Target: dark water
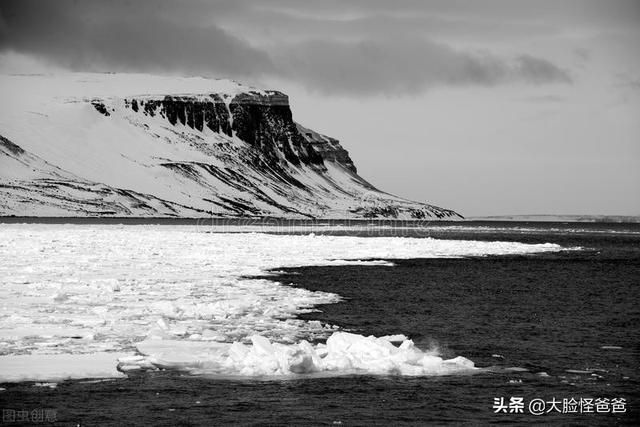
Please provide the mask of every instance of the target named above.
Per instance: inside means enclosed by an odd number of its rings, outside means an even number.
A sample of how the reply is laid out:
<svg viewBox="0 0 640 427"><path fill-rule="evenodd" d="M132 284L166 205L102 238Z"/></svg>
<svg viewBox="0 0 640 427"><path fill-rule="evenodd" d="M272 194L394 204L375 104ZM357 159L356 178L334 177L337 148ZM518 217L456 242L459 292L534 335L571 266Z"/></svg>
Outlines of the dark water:
<svg viewBox="0 0 640 427"><path fill-rule="evenodd" d="M122 380L96 383L66 382L52 390L27 384L3 385L7 390L0 393L0 407L20 409L55 408L59 425L103 425L328 424L356 425L525 423L571 425L635 425L640 417L640 226L627 224L490 223L439 226L428 229L363 230L360 235L393 234L456 239L507 240L535 243L550 242L583 249L552 254L455 259L410 260L394 261L395 267L373 266L315 267L288 269L272 279L309 289L336 292L345 298L344 302L320 307L322 312L305 315L362 334L407 334L423 349L437 344L445 356L463 355L487 370L477 375L421 378L385 377L350 377L281 381L223 381L182 376L175 373L149 373ZM516 414L493 414L493 400L497 397L523 397L526 404L532 399L626 398L626 413L563 414L554 411L546 415Z"/></svg>

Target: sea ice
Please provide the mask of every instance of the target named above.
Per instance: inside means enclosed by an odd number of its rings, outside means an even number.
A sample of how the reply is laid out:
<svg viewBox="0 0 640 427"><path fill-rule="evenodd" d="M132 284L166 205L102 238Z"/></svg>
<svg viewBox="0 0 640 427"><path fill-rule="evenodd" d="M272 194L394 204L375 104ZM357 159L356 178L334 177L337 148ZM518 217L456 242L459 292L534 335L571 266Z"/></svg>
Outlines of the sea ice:
<svg viewBox="0 0 640 427"><path fill-rule="evenodd" d="M111 378L124 377L124 374L117 370L118 361L119 357L125 357L125 353L100 352L102 353L82 354L40 354L18 355L8 355L0 357L0 381L5 382L34 381L60 381L70 379L99 378Z"/></svg>
<svg viewBox="0 0 640 427"><path fill-rule="evenodd" d="M411 340L405 339L399 346L395 346L385 337L377 338L342 332L334 332L325 343L314 346L305 340L290 345L272 342L260 335L250 336L251 343L246 345L239 342L229 343L214 343L161 340L146 340L139 343L136 348L144 357L126 357L119 360L119 370L124 371L140 369L177 369L200 375L206 375L279 377L299 374L332 374L336 375L355 374L398 375L439 375L472 372L476 369L471 361L461 356L448 360L442 359L436 351L423 351L415 347Z"/></svg>
<svg viewBox="0 0 640 427"><path fill-rule="evenodd" d="M124 359L121 368L159 366L232 375L286 375L313 372L340 374L347 372L423 375L469 370L473 363L460 357L449 361L415 348L406 336L364 337L337 332L335 326L298 319L298 314L313 311L315 306L341 301L338 295L301 289L261 278L271 269L301 266L358 264L391 265L390 259L478 256L558 251L561 247L554 244L533 245L514 242L457 241L421 238L282 235L252 233L207 233L195 226L141 225L50 225L0 224L0 367L0 381L49 380L117 375L115 356L123 357L144 355L144 359ZM328 337L326 346L308 344ZM40 368L44 362L57 368L50 370ZM390 342L403 342L398 348Z"/></svg>

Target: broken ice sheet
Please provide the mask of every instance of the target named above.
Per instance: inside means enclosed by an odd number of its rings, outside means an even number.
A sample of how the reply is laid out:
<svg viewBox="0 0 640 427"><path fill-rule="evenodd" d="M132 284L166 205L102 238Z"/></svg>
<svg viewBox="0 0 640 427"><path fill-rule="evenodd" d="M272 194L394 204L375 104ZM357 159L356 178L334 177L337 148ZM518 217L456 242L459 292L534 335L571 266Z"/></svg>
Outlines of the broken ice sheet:
<svg viewBox="0 0 640 427"><path fill-rule="evenodd" d="M5 372L0 380L14 378L47 380L35 368L30 375L29 369L48 355L83 355L113 362L113 369L118 362L104 354L136 355L138 343L151 339L174 343L190 341L198 342L252 345L255 336L265 337L271 343L294 346L306 341L329 337L335 330L333 326L297 319L296 315L313 310L316 305L339 302L340 296L331 293L310 291L254 277L265 274L269 269L301 266L388 263L380 260L495 255L557 251L562 248L554 244L531 245L514 242L496 242L441 240L422 238L280 235L252 233L207 233L195 226L144 225L86 225L6 224L0 226L0 299L4 302L0 316L1 364L9 361L6 357L21 356L21 371L8 378ZM73 364L55 374L60 377L62 372L75 377ZM109 370L99 369L100 377Z"/></svg>

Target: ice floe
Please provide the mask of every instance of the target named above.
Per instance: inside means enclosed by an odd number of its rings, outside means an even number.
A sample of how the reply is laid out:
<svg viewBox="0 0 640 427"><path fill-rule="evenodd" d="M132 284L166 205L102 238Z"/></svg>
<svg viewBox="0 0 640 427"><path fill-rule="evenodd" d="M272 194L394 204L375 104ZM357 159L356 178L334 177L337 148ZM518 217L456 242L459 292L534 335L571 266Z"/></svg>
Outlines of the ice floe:
<svg viewBox="0 0 640 427"><path fill-rule="evenodd" d="M117 370L118 358L125 357L125 353L113 352L103 352L87 354L46 354L10 355L0 356L0 381L5 382L34 381L59 381L71 379L98 378L111 378L124 377L125 375Z"/></svg>
<svg viewBox="0 0 640 427"><path fill-rule="evenodd" d="M476 369L471 361L461 356L447 360L440 357L437 350L423 351L415 347L413 342L405 337L399 346L392 344L388 337L365 336L343 332L335 332L327 339L326 344L321 343L314 346L305 340L290 345L272 342L261 335L250 336L250 344L239 343L214 343L152 339L139 342L136 349L144 356L125 357L119 360L118 370L125 372L141 369L170 369L183 370L193 374L214 376L275 377L308 374L333 374L337 375L358 374L391 375L442 375L456 373L472 372ZM399 340L400 335L392 339Z"/></svg>

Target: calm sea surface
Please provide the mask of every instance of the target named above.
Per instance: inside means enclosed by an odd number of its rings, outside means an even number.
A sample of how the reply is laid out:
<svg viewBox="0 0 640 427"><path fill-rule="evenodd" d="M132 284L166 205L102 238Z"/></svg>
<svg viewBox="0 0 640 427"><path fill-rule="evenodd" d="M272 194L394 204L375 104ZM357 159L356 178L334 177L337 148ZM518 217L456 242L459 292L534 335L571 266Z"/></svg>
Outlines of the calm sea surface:
<svg viewBox="0 0 640 427"><path fill-rule="evenodd" d="M395 266L308 267L282 270L270 279L307 289L334 292L344 297L344 302L319 307L321 312L304 315L361 334L384 335L402 333L412 338L420 348L439 347L444 356L465 356L487 370L475 375L419 378L358 376L279 381L222 381L162 372L147 373L120 380L101 382L68 381L53 389L25 384L4 384L5 391L0 392L0 407L21 409L55 408L59 425L205 425L236 424L355 425L528 423L570 425L634 425L640 420L640 224L528 223L473 222L430 226L421 229L389 228L357 232L336 230L328 234L404 236L559 244L572 250L538 255L448 259L421 259L393 261ZM610 399L593 413L565 413L574 407L563 407L563 399ZM524 414L494 413L495 397L508 403L511 397L524 399ZM555 399L559 407L537 417L529 413L528 403L539 398L547 405ZM611 413L613 399L625 399L626 413Z"/></svg>

